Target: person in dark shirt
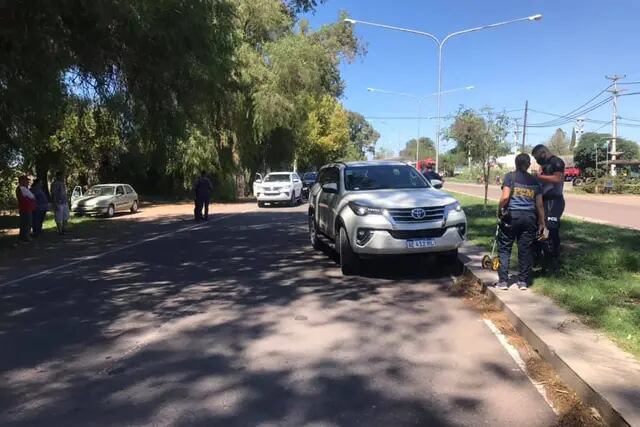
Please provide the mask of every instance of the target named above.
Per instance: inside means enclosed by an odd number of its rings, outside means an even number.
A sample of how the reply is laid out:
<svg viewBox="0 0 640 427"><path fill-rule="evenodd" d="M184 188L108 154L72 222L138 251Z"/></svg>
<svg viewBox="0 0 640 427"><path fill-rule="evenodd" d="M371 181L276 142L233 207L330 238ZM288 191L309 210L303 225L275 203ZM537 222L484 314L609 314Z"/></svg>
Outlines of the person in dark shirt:
<svg viewBox="0 0 640 427"><path fill-rule="evenodd" d="M532 154L540 166L540 169L536 179L541 183L546 225L549 231L549 237L547 241L543 243L543 253L546 260L546 264L551 267L552 271L556 271L559 267L561 239L560 238L560 220L565 208L565 201L563 195L565 164L563 160L552 154L546 146L539 144L532 150Z"/></svg>
<svg viewBox="0 0 640 427"><path fill-rule="evenodd" d="M536 239L536 234L543 234L545 226L541 187L536 179L527 172L531 162L528 154L522 153L515 158L516 171L506 174L504 178L499 206L502 218L498 236L498 254L500 261L500 267L498 271L499 281L496 285L497 289L509 289L509 267L513 245L516 240L518 244L518 257L519 271L517 285L522 291L528 289L533 261L533 246Z"/></svg>
<svg viewBox="0 0 640 427"><path fill-rule="evenodd" d="M433 165L429 163L426 167L426 169L422 171L422 173L425 178L431 182L431 181L435 179L436 180L443 181L443 178L438 173L433 170Z"/></svg>
<svg viewBox="0 0 640 427"><path fill-rule="evenodd" d="M194 216L196 221L202 220L206 221L208 220L209 206L211 197L211 193L213 189L212 183L206 175L206 171L202 171L200 176L193 185L193 190L195 194L195 203ZM203 213L203 208L204 210L204 216Z"/></svg>

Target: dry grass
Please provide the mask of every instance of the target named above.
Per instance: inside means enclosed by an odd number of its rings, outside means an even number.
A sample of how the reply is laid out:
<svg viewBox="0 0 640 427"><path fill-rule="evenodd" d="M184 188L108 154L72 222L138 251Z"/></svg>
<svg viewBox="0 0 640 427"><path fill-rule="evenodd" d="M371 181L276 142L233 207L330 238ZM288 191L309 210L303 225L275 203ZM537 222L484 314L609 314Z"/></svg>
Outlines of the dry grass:
<svg viewBox="0 0 640 427"><path fill-rule="evenodd" d="M463 297L468 305L481 313L484 318L491 320L496 327L507 337L509 343L515 347L526 364L527 374L536 382L543 385L547 396L559 414L557 427L602 427L606 425L596 410L585 405L576 393L564 384L555 372L551 365L542 359L536 350L531 347L524 338L520 335L509 321L506 315L492 302L486 296L485 289L476 281L467 277L459 277L450 288L453 294Z"/></svg>

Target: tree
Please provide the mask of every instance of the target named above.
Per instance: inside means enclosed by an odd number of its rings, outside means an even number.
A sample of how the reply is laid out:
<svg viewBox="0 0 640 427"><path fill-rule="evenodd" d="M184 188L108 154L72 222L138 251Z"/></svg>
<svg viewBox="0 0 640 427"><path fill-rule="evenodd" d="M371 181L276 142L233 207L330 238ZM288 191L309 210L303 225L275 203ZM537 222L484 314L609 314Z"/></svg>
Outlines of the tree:
<svg viewBox="0 0 640 427"><path fill-rule="evenodd" d="M420 159L424 159L428 157L432 157L435 156L435 147L434 143L430 138L426 137L419 137L419 155ZM400 151L399 155L403 160L410 161L416 161L416 152L418 145L414 137L405 143L405 148Z"/></svg>
<svg viewBox="0 0 640 427"><path fill-rule="evenodd" d="M362 115L356 112L348 111L349 135L349 143L344 156L345 160L364 160L366 157L366 153L375 153L375 145L378 140L380 135Z"/></svg>
<svg viewBox="0 0 640 427"><path fill-rule="evenodd" d="M349 141L349 129L347 112L333 97L326 95L314 103L313 108L310 112L302 130L301 138L302 142L299 146L296 154L298 162L301 166L317 169L329 162L337 160L344 155Z"/></svg>
<svg viewBox="0 0 640 427"><path fill-rule="evenodd" d="M566 134L562 129L558 128L550 139L548 143L548 147L551 152L556 155L561 156L565 155L570 154L569 140L568 142Z"/></svg>
<svg viewBox="0 0 640 427"><path fill-rule="evenodd" d="M472 109L461 108L455 116L454 122L446 133L447 137L456 141L458 150L469 153L474 161L481 163L482 167L485 186L484 204L486 209L488 198L488 188L490 171L496 157L504 154L509 151L508 145L505 140L508 133L509 118L503 113L497 114L490 108L484 108L477 112Z"/></svg>
<svg viewBox="0 0 640 427"><path fill-rule="evenodd" d="M570 142L569 146L569 150L573 152L573 151L576 147L577 143L577 137L575 128L573 128Z"/></svg>
<svg viewBox="0 0 640 427"><path fill-rule="evenodd" d="M391 150L385 147L377 147L374 157L377 160L382 160L389 159L393 157L394 157L394 152Z"/></svg>
<svg viewBox="0 0 640 427"><path fill-rule="evenodd" d="M608 160L607 151L610 150L610 134L588 132L583 135L574 152L574 163L588 175L594 176L595 175L601 176L608 173L607 160ZM633 141L618 137L616 140L616 150L621 153L616 157L624 160L638 159L640 152L638 144ZM598 169L596 172L596 146L598 155Z"/></svg>

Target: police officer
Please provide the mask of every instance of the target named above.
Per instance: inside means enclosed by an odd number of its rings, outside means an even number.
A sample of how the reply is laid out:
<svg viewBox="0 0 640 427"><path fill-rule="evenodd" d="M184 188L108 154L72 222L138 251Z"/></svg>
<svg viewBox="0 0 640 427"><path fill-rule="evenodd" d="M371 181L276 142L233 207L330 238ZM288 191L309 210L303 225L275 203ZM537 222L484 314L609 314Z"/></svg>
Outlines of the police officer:
<svg viewBox="0 0 640 427"><path fill-rule="evenodd" d="M443 181L443 177L433 170L433 164L426 164L426 169L422 171L423 176L428 180L431 182L432 180L436 180Z"/></svg>
<svg viewBox="0 0 640 427"><path fill-rule="evenodd" d="M559 267L560 245L560 220L565 208L565 201L563 195L565 164L563 160L552 154L546 146L541 144L534 147L532 154L540 166L540 170L537 178L542 187L543 200L545 215L546 226L549 231L549 238L543 245L543 250L547 265L555 272Z"/></svg>
<svg viewBox="0 0 640 427"><path fill-rule="evenodd" d="M518 242L518 257L519 271L517 285L521 290L527 290L530 283L530 277L533 261L533 247L537 233L541 235L545 232L544 215L541 187L536 178L528 173L531 161L528 154L522 153L516 156L515 162L516 170L508 174L504 178L499 206L501 219L498 237L498 253L500 261L500 267L498 271L499 281L496 285L497 288L505 290L509 288L509 265L514 241Z"/></svg>
<svg viewBox="0 0 640 427"><path fill-rule="evenodd" d="M195 203L194 216L196 221L201 220L207 221L208 219L209 207L213 185L206 175L206 171L202 171L200 176L193 185L193 190L195 194ZM202 212L204 208L204 216Z"/></svg>

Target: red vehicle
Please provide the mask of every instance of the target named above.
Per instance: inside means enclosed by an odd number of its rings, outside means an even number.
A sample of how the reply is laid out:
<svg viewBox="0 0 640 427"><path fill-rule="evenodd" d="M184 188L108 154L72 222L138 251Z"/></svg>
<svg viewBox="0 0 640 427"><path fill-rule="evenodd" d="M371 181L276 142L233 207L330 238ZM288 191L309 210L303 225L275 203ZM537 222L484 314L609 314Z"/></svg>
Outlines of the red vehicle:
<svg viewBox="0 0 640 427"><path fill-rule="evenodd" d="M435 167L435 160L434 160L431 158L425 158L427 159L419 160L417 163L416 168L418 171L422 171L423 168L425 168L430 165L433 167Z"/></svg>
<svg viewBox="0 0 640 427"><path fill-rule="evenodd" d="M582 173L581 169L577 167L568 167L566 168L565 169L565 174L564 172L565 181L572 181L577 178L581 177Z"/></svg>

